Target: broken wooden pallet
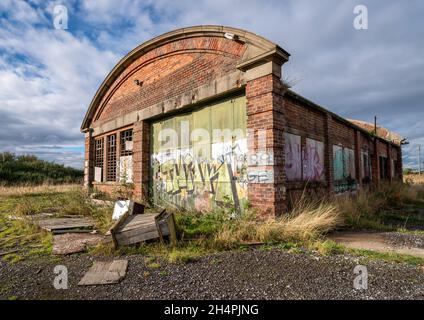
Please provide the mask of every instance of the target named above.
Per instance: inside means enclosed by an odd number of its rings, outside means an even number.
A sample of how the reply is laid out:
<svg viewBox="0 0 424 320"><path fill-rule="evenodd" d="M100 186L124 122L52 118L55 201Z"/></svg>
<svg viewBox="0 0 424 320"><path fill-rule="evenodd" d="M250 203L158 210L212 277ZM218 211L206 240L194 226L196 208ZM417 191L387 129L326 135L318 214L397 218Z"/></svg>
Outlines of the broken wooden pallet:
<svg viewBox="0 0 424 320"><path fill-rule="evenodd" d="M112 238L115 248L124 245L130 245L154 239L159 239L162 241L164 236L170 235L174 240L175 230L172 214L165 215L163 210L161 213L150 213L131 215L126 214L120 218L116 224L112 227L111 232ZM172 219L172 224L170 221L170 216Z"/></svg>
<svg viewBox="0 0 424 320"><path fill-rule="evenodd" d="M78 217L79 218L72 218L69 217L65 218L51 218L36 220L35 222L39 227L43 229L51 232L55 234L78 232L91 232L94 226L94 222L91 219Z"/></svg>
<svg viewBox="0 0 424 320"><path fill-rule="evenodd" d="M128 261L126 260L115 260L110 262L94 262L92 266L84 276L78 284L79 286L88 285L102 285L119 283L125 276L127 271Z"/></svg>

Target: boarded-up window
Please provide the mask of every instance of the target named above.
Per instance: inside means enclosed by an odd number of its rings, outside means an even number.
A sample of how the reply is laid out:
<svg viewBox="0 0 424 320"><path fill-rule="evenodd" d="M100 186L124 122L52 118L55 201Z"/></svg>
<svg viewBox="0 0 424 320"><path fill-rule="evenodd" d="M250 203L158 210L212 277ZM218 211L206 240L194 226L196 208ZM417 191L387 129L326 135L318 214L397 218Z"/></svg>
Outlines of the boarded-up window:
<svg viewBox="0 0 424 320"><path fill-rule="evenodd" d="M301 136L288 133L284 133L285 141L285 168L286 176L288 181L296 181L302 179L301 144Z"/></svg>
<svg viewBox="0 0 424 320"><path fill-rule="evenodd" d="M340 146L334 144L333 149L333 164L334 182L334 186L335 192L343 192L347 191L356 190L357 186L356 178L355 155L354 150Z"/></svg>
<svg viewBox="0 0 424 320"><path fill-rule="evenodd" d="M361 170L363 179L363 183L370 183L371 181L371 163L369 153L368 151L364 151L361 153L362 157L362 166Z"/></svg>
<svg viewBox="0 0 424 320"><path fill-rule="evenodd" d="M384 180L387 179L388 179L389 170L388 169L388 161L387 157L381 156L379 157L380 165L380 178Z"/></svg>
<svg viewBox="0 0 424 320"><path fill-rule="evenodd" d="M307 138L304 152L303 157L303 179L307 181L321 181L325 179L324 170L324 143L316 140Z"/></svg>
<svg viewBox="0 0 424 320"><path fill-rule="evenodd" d="M116 160L116 134L112 134L112 135L107 136L107 164L106 177L106 181L111 181L115 182L116 180L117 163Z"/></svg>

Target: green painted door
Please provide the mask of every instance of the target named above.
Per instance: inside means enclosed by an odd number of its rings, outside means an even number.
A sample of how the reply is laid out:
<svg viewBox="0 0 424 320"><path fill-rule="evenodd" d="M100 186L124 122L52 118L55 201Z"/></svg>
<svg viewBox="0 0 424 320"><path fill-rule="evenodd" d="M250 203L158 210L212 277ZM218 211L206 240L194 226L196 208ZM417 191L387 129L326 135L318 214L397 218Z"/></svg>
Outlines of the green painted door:
<svg viewBox="0 0 424 320"><path fill-rule="evenodd" d="M162 120L152 124L151 178L152 199L157 203L171 203L180 207L200 211L209 211L218 206L233 206L241 210L247 198L247 183L246 100L244 96L218 102L189 113Z"/></svg>

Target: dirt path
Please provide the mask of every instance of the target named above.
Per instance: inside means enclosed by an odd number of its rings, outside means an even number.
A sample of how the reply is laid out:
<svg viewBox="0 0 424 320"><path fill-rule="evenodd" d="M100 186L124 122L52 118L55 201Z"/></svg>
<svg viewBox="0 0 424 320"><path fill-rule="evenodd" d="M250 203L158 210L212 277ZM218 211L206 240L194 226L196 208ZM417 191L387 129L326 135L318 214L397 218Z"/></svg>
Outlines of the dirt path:
<svg viewBox="0 0 424 320"><path fill-rule="evenodd" d="M0 262L0 299L6 299L13 296L23 299L47 298L54 299L424 299L424 273L422 269L404 264L394 264L376 260L364 262L360 258L346 255L328 256L324 257L314 253L290 253L279 250L251 250L243 252L227 252L206 256L195 262L186 264L172 264L160 260L155 268L150 267L140 255L128 256L128 271L124 280L118 284L102 286L77 286L79 281L95 260L103 259L86 255L74 255L52 262L22 262L11 264ZM69 288L65 290L57 290L53 288L54 268L58 263L68 268ZM354 268L359 264L365 264L368 271L368 290L356 290L353 285L355 277Z"/></svg>
<svg viewBox="0 0 424 320"><path fill-rule="evenodd" d="M371 250L379 252L392 252L420 257L424 259L424 248L421 244L424 240L424 236L417 236L393 232L389 233L369 232L340 232L329 236L330 239L349 248Z"/></svg>

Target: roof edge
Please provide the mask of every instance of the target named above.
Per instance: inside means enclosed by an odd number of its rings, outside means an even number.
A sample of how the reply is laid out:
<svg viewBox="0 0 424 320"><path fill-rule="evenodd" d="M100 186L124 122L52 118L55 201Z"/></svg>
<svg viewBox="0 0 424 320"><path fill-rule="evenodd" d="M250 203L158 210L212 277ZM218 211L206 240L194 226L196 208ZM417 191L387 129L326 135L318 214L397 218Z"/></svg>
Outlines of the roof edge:
<svg viewBox="0 0 424 320"><path fill-rule="evenodd" d="M273 42L263 37L251 32L241 29L226 26L208 25L202 25L183 28L168 32L151 39L143 43L132 50L121 59L110 72L101 84L92 100L86 113L80 129L82 133L88 131L89 127L88 123L92 120L92 117L100 102L103 96L123 71L127 67L138 58L144 54L158 47L170 42L186 38L202 36L217 36L224 37L226 33L237 35L237 41L240 41L257 46L267 52L275 50L282 56L288 58L290 54Z"/></svg>

